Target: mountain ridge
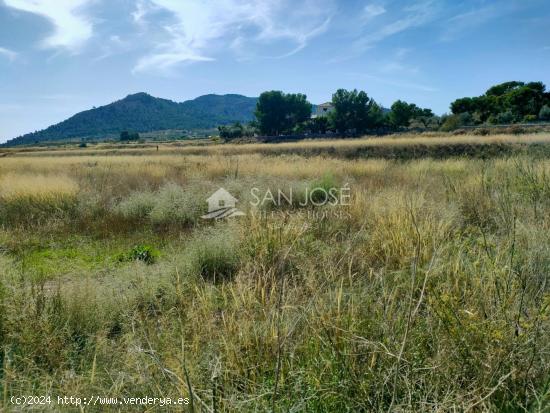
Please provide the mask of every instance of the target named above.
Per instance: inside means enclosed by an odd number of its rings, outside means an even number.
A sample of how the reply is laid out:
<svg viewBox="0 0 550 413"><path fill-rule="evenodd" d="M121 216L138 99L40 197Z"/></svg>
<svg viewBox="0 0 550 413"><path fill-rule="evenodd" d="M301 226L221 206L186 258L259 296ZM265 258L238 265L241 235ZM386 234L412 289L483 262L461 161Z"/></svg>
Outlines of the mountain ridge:
<svg viewBox="0 0 550 413"><path fill-rule="evenodd" d="M137 132L150 132L160 130L178 129L185 130L208 129L221 125L239 121L246 122L252 120L257 98L234 94L217 95L213 94L202 95L194 99L181 102L177 102L167 99L155 97L145 92L138 92L108 104L79 112L65 120L50 126L42 130L30 133L8 140L4 146L12 146L52 141L97 138L108 135L117 134L124 130L131 130Z"/></svg>

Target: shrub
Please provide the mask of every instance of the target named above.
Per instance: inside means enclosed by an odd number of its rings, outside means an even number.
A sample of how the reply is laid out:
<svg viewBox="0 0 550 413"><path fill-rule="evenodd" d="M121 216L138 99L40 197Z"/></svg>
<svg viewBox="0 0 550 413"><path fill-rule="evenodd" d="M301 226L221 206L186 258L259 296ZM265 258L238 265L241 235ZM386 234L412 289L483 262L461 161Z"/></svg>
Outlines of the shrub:
<svg viewBox="0 0 550 413"><path fill-rule="evenodd" d="M451 115L446 117L440 129L442 131L450 132L460 127L461 126L459 117L456 115Z"/></svg>
<svg viewBox="0 0 550 413"><path fill-rule="evenodd" d="M135 246L127 253L119 255L118 260L122 262L123 261L141 261L149 265L155 263L160 254L158 250L148 245L144 245L140 244Z"/></svg>
<svg viewBox="0 0 550 413"><path fill-rule="evenodd" d="M542 107L539 113L539 119L544 120L550 120L550 106L546 105Z"/></svg>
<svg viewBox="0 0 550 413"><path fill-rule="evenodd" d="M247 125L243 125L239 122L235 122L233 125L218 126L219 137L227 140L231 140L244 137L251 137L255 135L255 130L253 126Z"/></svg>
<svg viewBox="0 0 550 413"><path fill-rule="evenodd" d="M523 119L523 122L533 122L537 121L537 117L538 116L530 114L532 115L525 115Z"/></svg>
<svg viewBox="0 0 550 413"><path fill-rule="evenodd" d="M200 191L185 190L177 184L169 183L164 186L154 193L148 192L134 192L126 199L122 201L114 208L114 212L119 214L128 219L148 219L154 224L160 225L177 224L188 224L196 221L203 211L205 204Z"/></svg>
<svg viewBox="0 0 550 413"><path fill-rule="evenodd" d="M474 133L474 135L482 136L486 136L490 134L490 129L486 128L476 128L473 133Z"/></svg>
<svg viewBox="0 0 550 413"><path fill-rule="evenodd" d="M315 203L322 203L330 199L327 199L329 191L333 190L339 187L333 174L327 171L320 180L316 181L310 188L309 192L310 194L311 201Z"/></svg>
<svg viewBox="0 0 550 413"><path fill-rule="evenodd" d="M149 215L152 222L156 224L187 224L195 222L200 215L205 200L195 191L186 191L177 184L170 183L161 188L155 195L155 205Z"/></svg>
<svg viewBox="0 0 550 413"><path fill-rule="evenodd" d="M123 131L120 134L120 141L136 141L140 139L139 133L135 132Z"/></svg>
<svg viewBox="0 0 550 413"><path fill-rule="evenodd" d="M225 230L213 228L213 229L191 240L187 250L187 256L191 273L199 275L204 279L209 281L218 282L231 279L236 273L238 269L240 258L238 243L235 235Z"/></svg>
<svg viewBox="0 0 550 413"><path fill-rule="evenodd" d="M463 112L458 115L459 117L459 121L461 125L469 125L473 124L474 120L472 115L468 112Z"/></svg>
<svg viewBox="0 0 550 413"><path fill-rule="evenodd" d="M127 219L142 219L148 217L155 206L156 202L155 195L149 192L133 192L129 197L118 204L115 208L115 212Z"/></svg>
<svg viewBox="0 0 550 413"><path fill-rule="evenodd" d="M522 134L526 133L526 129L518 125L514 125L507 128L506 128L505 132L509 134L513 134L515 135Z"/></svg>
<svg viewBox="0 0 550 413"><path fill-rule="evenodd" d="M497 123L502 124L506 124L513 123L515 119L515 118L514 114L510 111L506 111L506 112L499 113L496 118Z"/></svg>

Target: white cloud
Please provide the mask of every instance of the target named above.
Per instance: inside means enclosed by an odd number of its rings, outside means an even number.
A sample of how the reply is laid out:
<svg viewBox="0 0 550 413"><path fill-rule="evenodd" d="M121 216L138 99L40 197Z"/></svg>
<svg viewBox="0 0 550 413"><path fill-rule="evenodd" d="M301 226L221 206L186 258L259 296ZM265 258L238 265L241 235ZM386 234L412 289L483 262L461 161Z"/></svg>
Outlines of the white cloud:
<svg viewBox="0 0 550 413"><path fill-rule="evenodd" d="M370 19L381 15L385 13L386 13L386 9L381 5L377 4L368 4L364 9L364 16L366 19Z"/></svg>
<svg viewBox="0 0 550 413"><path fill-rule="evenodd" d="M93 28L91 21L86 15L82 13L82 9L93 0L4 0L5 4L10 7L23 11L39 15L49 20L54 25L54 32L43 40L41 44L43 48L64 48L69 50L75 52L92 36Z"/></svg>
<svg viewBox="0 0 550 413"><path fill-rule="evenodd" d="M216 52L223 48L246 54L257 44L267 45L282 41L290 44L288 52L282 53L280 57L288 56L302 50L312 38L322 33L327 29L333 10L333 0L189 0L185 1L173 0L150 0L147 4L141 1L133 15L136 22L143 21L145 14L151 7L169 12L174 19L163 27L167 37L157 42L153 52L141 58L134 69L134 72L157 70L165 71L178 64L194 62L215 60Z"/></svg>
<svg viewBox="0 0 550 413"><path fill-rule="evenodd" d="M6 48L0 47L0 56L4 56L5 57L10 61L12 61L16 59L18 54L15 52L11 50Z"/></svg>
<svg viewBox="0 0 550 413"><path fill-rule="evenodd" d="M445 27L446 27L440 40L446 41L450 41L454 40L466 32L470 31L476 27L481 25L487 21L497 17L505 13L508 9L500 5L499 7L491 6L480 8L467 12L459 14L451 18L446 22Z"/></svg>
<svg viewBox="0 0 550 413"><path fill-rule="evenodd" d="M419 27L433 20L436 15L437 8L434 0L425 0L411 6L403 9L404 15L391 22L378 27L371 31L368 26L366 32L354 44L354 49L359 52L363 51L373 46L377 43L389 37L413 28Z"/></svg>
<svg viewBox="0 0 550 413"><path fill-rule="evenodd" d="M142 25L146 23L145 19L146 15L150 12L156 7L152 4L146 0L137 0L136 7L132 14L133 21L138 24Z"/></svg>

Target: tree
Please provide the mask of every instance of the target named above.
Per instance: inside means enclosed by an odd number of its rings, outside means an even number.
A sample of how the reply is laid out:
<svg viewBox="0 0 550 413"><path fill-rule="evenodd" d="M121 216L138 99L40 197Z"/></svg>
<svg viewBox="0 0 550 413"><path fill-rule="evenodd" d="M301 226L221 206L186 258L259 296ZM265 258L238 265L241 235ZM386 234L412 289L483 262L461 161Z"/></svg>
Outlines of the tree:
<svg viewBox="0 0 550 413"><path fill-rule="evenodd" d="M520 121L523 119L530 118L539 113L542 107L546 104L550 103L550 96L546 91L545 85L541 82L531 82L527 83L516 81L512 81L499 84L489 88L485 94L481 96L469 98L469 97L458 99L451 103L451 109L453 114L459 114L467 112L473 115L473 118L476 123L491 122L499 122L502 120L510 120L506 123Z"/></svg>
<svg viewBox="0 0 550 413"><path fill-rule="evenodd" d="M505 100L504 101L506 106L514 115L518 119L519 119L526 115L538 113L544 104L544 91L545 87L538 82L532 82L525 86L515 89L505 96Z"/></svg>
<svg viewBox="0 0 550 413"><path fill-rule="evenodd" d="M276 136L281 134L290 133L300 124L308 120L311 115L311 103L308 102L305 94L286 94L280 91L268 91L261 94L257 102L255 114L261 134Z"/></svg>
<svg viewBox="0 0 550 413"><path fill-rule="evenodd" d="M548 105L546 105L541 108L541 109L538 116L540 120L550 120L550 106Z"/></svg>
<svg viewBox="0 0 550 413"><path fill-rule="evenodd" d="M479 108L475 98L466 97L458 99L451 103L451 110L453 114L457 114L467 112L472 113L476 112Z"/></svg>
<svg viewBox="0 0 550 413"><path fill-rule="evenodd" d="M305 94L286 94L285 97L287 112L287 130L291 130L297 126L307 121L311 118L312 105L308 102Z"/></svg>
<svg viewBox="0 0 550 413"><path fill-rule="evenodd" d="M412 120L417 120L423 123L427 123L427 119L433 117L433 112L429 109L422 109L414 104L410 104L404 101L398 100L392 104L391 109L389 116L390 123L394 126L399 127L404 127L408 126Z"/></svg>
<svg viewBox="0 0 550 413"><path fill-rule="evenodd" d="M367 93L363 91L339 89L332 97L332 103L335 109L329 114L331 123L338 132L343 133L350 131L357 133L363 133L369 129L380 126L383 116L381 108L374 100L368 97Z"/></svg>
<svg viewBox="0 0 550 413"><path fill-rule="evenodd" d="M422 124L426 126L429 122L429 119L434 116L431 109L423 109L414 104L410 104L404 101L398 100L392 104L389 119L392 126L399 127L405 127L410 125L411 121L415 120L417 124Z"/></svg>
<svg viewBox="0 0 550 413"><path fill-rule="evenodd" d="M255 132L255 128L253 124L244 125L239 122L235 122L234 124L228 125L218 126L218 129L220 137L225 139L230 140L243 137L249 137L254 136Z"/></svg>
<svg viewBox="0 0 550 413"><path fill-rule="evenodd" d="M318 134L325 134L327 131L329 127L329 120L327 116L319 116L312 119L306 123L306 127L311 133Z"/></svg>
<svg viewBox="0 0 550 413"><path fill-rule="evenodd" d="M123 131L120 134L120 140L123 141L136 141L140 139L139 133L135 132Z"/></svg>
<svg viewBox="0 0 550 413"><path fill-rule="evenodd" d="M488 96L501 96L510 92L522 86L524 86L524 82L515 81L511 81L509 82L505 82L498 85L493 86L487 90L485 94Z"/></svg>
<svg viewBox="0 0 550 413"><path fill-rule="evenodd" d="M496 115L496 122L499 124L506 124L513 123L515 119L513 112L509 110Z"/></svg>
<svg viewBox="0 0 550 413"><path fill-rule="evenodd" d="M224 126L218 126L218 129L220 137L226 139L226 140L230 140L242 137L244 133L244 128L242 124L238 122L237 122L232 125Z"/></svg>

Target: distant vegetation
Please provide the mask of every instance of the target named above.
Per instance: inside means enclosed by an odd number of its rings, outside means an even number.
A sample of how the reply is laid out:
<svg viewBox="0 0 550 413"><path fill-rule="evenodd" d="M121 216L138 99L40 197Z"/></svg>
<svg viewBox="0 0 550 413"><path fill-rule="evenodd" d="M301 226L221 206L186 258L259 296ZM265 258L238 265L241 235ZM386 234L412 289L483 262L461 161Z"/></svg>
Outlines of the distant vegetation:
<svg viewBox="0 0 550 413"><path fill-rule="evenodd" d="M269 91L261 94L257 103L255 114L259 131L261 134L275 136L295 133L297 127L310 119L312 106L307 100L306 94L285 94L279 91Z"/></svg>
<svg viewBox="0 0 550 413"><path fill-rule="evenodd" d="M280 91L265 91L257 99L238 95L206 95L193 100L180 103L153 97L144 93L138 93L108 105L79 113L65 121L38 132L31 133L9 141L6 145L30 144L79 138L117 137L122 132L132 130L143 134L155 131L181 130L180 136L188 136L186 131L213 130L217 127L220 137L229 140L260 135L267 136L312 135L329 133L354 136L369 133L386 133L410 130L423 131L451 131L464 127L550 121L550 95L542 82L525 82L513 81L493 86L483 95L476 97L463 97L450 103L451 114L436 116L431 109L401 100L394 102L389 109L384 108L364 91L339 89L331 97L331 110L317 116L311 116L315 108L303 93L284 93Z"/></svg>
<svg viewBox="0 0 550 413"><path fill-rule="evenodd" d="M120 140L123 141L136 141L140 139L139 133L135 132L124 131L120 133Z"/></svg>
<svg viewBox="0 0 550 413"><path fill-rule="evenodd" d="M218 129L220 137L229 140L237 138L246 137L253 137L257 129L253 126L249 125L244 125L239 122L235 122L234 124L230 125L223 126L219 126Z"/></svg>
<svg viewBox="0 0 550 413"><path fill-rule="evenodd" d="M308 102L305 94L286 94L280 91L268 91L261 94L255 112L256 119L246 127L231 127L232 134L225 129L220 129L220 136L227 139L232 139L244 136L244 130L249 137L252 131L259 135L277 136L282 135L336 133L358 135L370 132L391 132L407 130L434 130L451 131L464 126L507 124L550 120L550 93L546 93L546 86L541 82L524 83L515 81L492 86L484 96L458 99L451 104L452 114L438 117L428 108L422 108L413 103L398 100L393 103L390 110L385 109L364 91L340 89L333 94L331 102L333 108L325 115L311 117L313 105Z"/></svg>
<svg viewBox="0 0 550 413"><path fill-rule="evenodd" d="M96 138L111 135L116 139L122 131L146 132L171 129L188 130L216 128L219 124L228 124L236 121L247 122L252 120L257 99L238 95L210 95L202 96L193 100L179 103L164 99L156 98L145 93L137 93L107 105L81 112L62 122L41 131L32 133L10 140L7 145L30 144L78 138Z"/></svg>
<svg viewBox="0 0 550 413"><path fill-rule="evenodd" d="M484 95L476 97L466 97L458 99L451 103L451 110L456 120L451 117L449 121L463 125L498 124L507 124L521 122L530 122L540 120L550 120L550 93L546 92L546 86L541 82L532 82L528 83L514 81L504 83L491 87Z"/></svg>

